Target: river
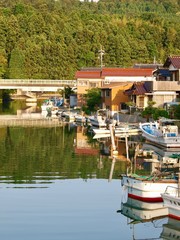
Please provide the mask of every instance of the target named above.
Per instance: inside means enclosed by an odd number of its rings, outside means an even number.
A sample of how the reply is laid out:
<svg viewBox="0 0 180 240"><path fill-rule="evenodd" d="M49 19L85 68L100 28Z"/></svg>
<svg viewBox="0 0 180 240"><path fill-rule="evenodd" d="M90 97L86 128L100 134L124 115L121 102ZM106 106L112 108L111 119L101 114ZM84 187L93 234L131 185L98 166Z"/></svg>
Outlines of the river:
<svg viewBox="0 0 180 240"><path fill-rule="evenodd" d="M127 164L124 160L116 162L111 177L112 161L108 153L109 147L106 142L100 142L92 139L92 134L86 128L72 124L69 124L57 127L0 127L0 189L1 193L0 216L0 238L4 240L61 240L91 240L110 240L174 239L176 238L164 238L165 230L169 223L169 219L166 217L150 220L139 221L128 217L134 212L134 208L131 206L123 211L122 204L123 191L121 185L120 174L126 173ZM120 143L122 150L124 142ZM122 152L122 157L126 153Z"/></svg>

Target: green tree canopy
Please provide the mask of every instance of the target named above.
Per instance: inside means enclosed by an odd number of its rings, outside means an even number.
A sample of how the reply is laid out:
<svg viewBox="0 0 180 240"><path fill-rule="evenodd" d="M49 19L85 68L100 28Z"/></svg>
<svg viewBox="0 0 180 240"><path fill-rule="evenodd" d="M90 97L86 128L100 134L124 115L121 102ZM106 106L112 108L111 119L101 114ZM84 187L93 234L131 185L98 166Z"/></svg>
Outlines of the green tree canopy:
<svg viewBox="0 0 180 240"><path fill-rule="evenodd" d="M87 90L87 94L85 95L86 101L86 110L90 111L91 112L98 111L96 110L100 107L101 101L101 90L98 88L94 88Z"/></svg>

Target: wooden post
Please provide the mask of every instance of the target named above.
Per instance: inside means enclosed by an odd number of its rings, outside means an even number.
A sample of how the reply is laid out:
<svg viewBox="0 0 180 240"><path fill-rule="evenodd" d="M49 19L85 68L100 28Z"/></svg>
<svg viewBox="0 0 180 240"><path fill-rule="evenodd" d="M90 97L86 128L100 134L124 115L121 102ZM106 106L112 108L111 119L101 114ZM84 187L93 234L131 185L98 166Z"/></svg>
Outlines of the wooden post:
<svg viewBox="0 0 180 240"><path fill-rule="evenodd" d="M116 160L115 156L114 158L113 156L112 165L111 163L111 168L109 178L109 183L112 179L113 173Z"/></svg>
<svg viewBox="0 0 180 240"><path fill-rule="evenodd" d="M126 151L126 155L128 161L129 159L129 154L128 141L128 134L126 132L125 137Z"/></svg>

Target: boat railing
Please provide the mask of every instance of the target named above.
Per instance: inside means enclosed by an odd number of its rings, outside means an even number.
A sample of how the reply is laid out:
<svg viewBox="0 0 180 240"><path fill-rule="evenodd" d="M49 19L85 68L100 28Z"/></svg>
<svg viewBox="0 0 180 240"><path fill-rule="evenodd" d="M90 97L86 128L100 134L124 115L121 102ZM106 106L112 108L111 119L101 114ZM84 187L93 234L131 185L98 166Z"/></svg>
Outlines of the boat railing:
<svg viewBox="0 0 180 240"><path fill-rule="evenodd" d="M167 185L165 192L165 194L170 195L176 197L180 197L180 187L168 186Z"/></svg>

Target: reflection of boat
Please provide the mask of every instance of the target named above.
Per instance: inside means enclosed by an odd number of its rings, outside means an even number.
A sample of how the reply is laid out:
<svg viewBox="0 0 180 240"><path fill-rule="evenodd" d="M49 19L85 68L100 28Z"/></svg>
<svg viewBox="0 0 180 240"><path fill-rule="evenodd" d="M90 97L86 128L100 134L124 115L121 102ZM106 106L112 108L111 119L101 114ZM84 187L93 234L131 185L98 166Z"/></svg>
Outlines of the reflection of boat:
<svg viewBox="0 0 180 240"><path fill-rule="evenodd" d="M88 122L87 121L87 120L86 116L84 116L80 114L77 114L73 117L75 118L75 122L84 123Z"/></svg>
<svg viewBox="0 0 180 240"><path fill-rule="evenodd" d="M165 158L169 157L174 154L180 155L180 148L162 148L157 145L153 145L148 143L143 143L142 149L148 151L153 151L161 158Z"/></svg>
<svg viewBox="0 0 180 240"><path fill-rule="evenodd" d="M133 220L133 222L138 221L144 222L153 220L157 219L162 218L168 215L168 211L167 207L164 207L163 203L148 203L137 200L130 198L129 197L126 203L121 203L121 210L120 212L125 216Z"/></svg>
<svg viewBox="0 0 180 240"><path fill-rule="evenodd" d="M145 123L142 123L139 125L144 137L148 140L157 144L164 147L171 148L176 148L180 147L180 137L178 134L178 126L174 124L174 121L169 119L160 119L159 122L155 122L153 123L149 122Z"/></svg>
<svg viewBox="0 0 180 240"><path fill-rule="evenodd" d="M128 192L127 190L128 197L139 200L147 202L161 202L163 201L161 195L161 193L165 192L166 187L169 186L177 187L178 185L178 181L173 174L174 173L163 172L161 173L157 170L149 176L140 176L135 174L129 175L124 175L122 178L122 182L123 186L127 188Z"/></svg>
<svg viewBox="0 0 180 240"><path fill-rule="evenodd" d="M165 240L165 239L168 240L176 240L180 239L180 224L179 220L174 219L170 218L168 218L168 222L165 224L163 224L163 229L160 237Z"/></svg>
<svg viewBox="0 0 180 240"><path fill-rule="evenodd" d="M174 218L178 220L180 220L180 188L176 187L174 187L168 186L165 191L165 192L160 195L162 196L164 203L164 205L168 207L169 213L168 212L169 217ZM180 221L179 224L180 226Z"/></svg>
<svg viewBox="0 0 180 240"><path fill-rule="evenodd" d="M59 107L63 105L63 98L51 98L46 100L45 100L41 106L42 113L44 111L52 110L51 111L56 108L58 110Z"/></svg>
<svg viewBox="0 0 180 240"><path fill-rule="evenodd" d="M120 126L114 127L115 135L129 133L137 133L141 130L140 129L138 126L134 125L124 125ZM93 130L95 134L109 134L110 137L110 130L108 129L98 129L94 128Z"/></svg>
<svg viewBox="0 0 180 240"><path fill-rule="evenodd" d="M61 114L61 118L65 118L64 119L70 122L74 122L75 121L75 117L77 114L77 112L76 111L68 110L64 110Z"/></svg>

